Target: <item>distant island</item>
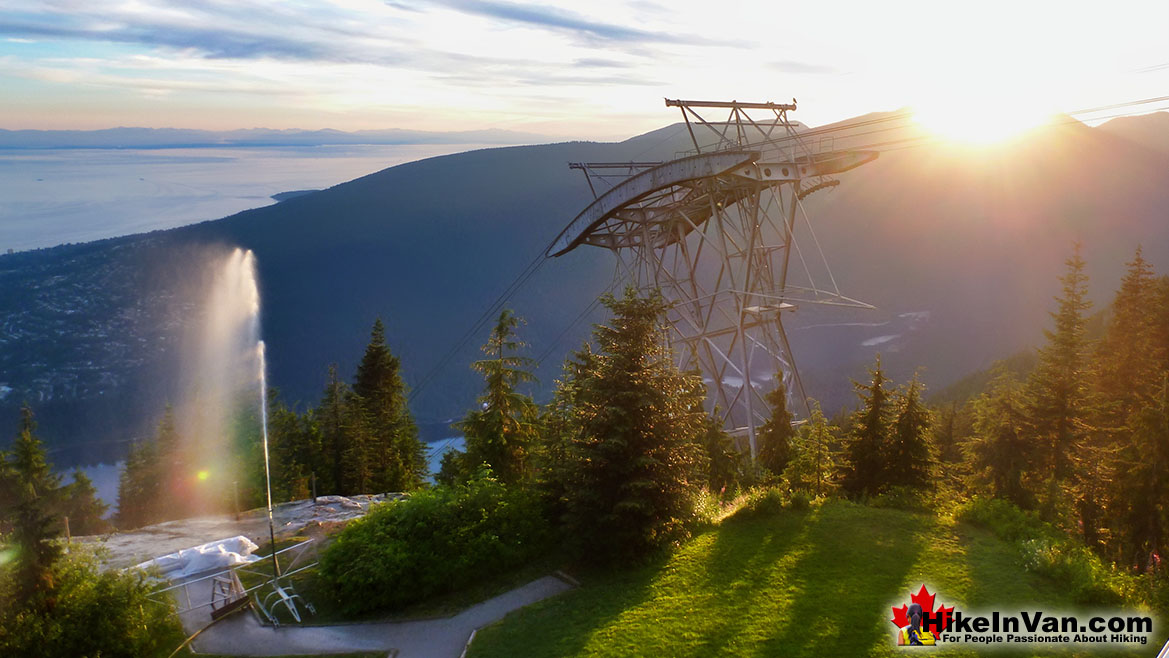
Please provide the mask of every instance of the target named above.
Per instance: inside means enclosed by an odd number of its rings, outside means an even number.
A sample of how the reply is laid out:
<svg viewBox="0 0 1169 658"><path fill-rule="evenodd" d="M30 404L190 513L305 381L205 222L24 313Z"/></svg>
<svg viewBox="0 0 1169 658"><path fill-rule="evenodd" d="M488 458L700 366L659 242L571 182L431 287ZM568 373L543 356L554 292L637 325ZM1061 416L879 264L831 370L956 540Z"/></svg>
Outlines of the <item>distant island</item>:
<svg viewBox="0 0 1169 658"><path fill-rule="evenodd" d="M330 129L314 130L287 129L283 130L261 128L223 131L165 128L118 127L98 130L0 130L0 149L145 149L219 147L300 147L346 145L454 144L512 145L550 143L558 140L545 135L497 129L443 132L396 129L364 130L348 132Z"/></svg>

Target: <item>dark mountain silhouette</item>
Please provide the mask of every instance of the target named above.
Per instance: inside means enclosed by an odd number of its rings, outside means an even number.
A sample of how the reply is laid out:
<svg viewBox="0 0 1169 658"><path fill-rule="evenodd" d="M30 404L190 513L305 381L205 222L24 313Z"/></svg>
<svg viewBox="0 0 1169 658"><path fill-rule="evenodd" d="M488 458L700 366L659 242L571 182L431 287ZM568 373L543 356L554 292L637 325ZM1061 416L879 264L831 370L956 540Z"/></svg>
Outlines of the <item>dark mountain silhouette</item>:
<svg viewBox="0 0 1169 658"><path fill-rule="evenodd" d="M11 435L20 399L29 399L40 412L42 432L58 448L57 463L116 456L124 450L123 438L148 431L174 389L177 336L198 314L183 292L198 287L207 250L237 245L255 250L258 257L271 379L287 400L316 401L330 361L351 376L375 316L386 320L388 340L412 386L426 377L487 307L592 197L583 178L565 165L571 161L621 161L671 158L690 143L684 127L674 125L622 143L578 142L481 150L401 165L335 187L214 221L169 231L0 256L0 387L0 436ZM1001 146L973 149L934 144L885 152L876 162L841 176L841 186L809 197L805 204L842 292L877 305L876 312L805 307L788 319L794 347L809 393L832 411L853 401L849 376L858 377L877 351L896 380L902 381L921 365L925 382L937 389L1039 341L1071 242L1082 240L1097 304L1107 301L1138 242L1161 272L1169 265L1165 223L1169 200L1169 155L1145 145L1168 139L1163 115L1126 120L1124 137L1111 128L1062 123ZM582 248L544 264L508 304L529 321L521 331L535 355L552 350L539 372L538 397L547 397L565 353L579 345L600 313L561 333L611 280L615 264L605 250ZM412 405L428 436L437 437L471 405L481 383L468 367L487 333L483 328L420 390ZM836 138L836 147L914 137L916 128Z"/></svg>

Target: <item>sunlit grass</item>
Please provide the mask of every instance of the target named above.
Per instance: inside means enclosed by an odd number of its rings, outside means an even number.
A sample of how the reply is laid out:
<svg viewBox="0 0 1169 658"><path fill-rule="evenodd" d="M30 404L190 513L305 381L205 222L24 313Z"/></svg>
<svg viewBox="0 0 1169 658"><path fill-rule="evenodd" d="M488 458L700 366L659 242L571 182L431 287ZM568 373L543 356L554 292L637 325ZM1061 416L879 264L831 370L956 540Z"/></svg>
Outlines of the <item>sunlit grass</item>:
<svg viewBox="0 0 1169 658"><path fill-rule="evenodd" d="M925 582L943 604L969 608L1016 607L1027 603L1060 610L1075 607L1058 584L1023 570L1016 549L986 532L931 515L865 507L837 501L805 512L785 511L773 516L728 521L693 538L671 557L644 567L610 573L584 574L582 588L520 611L477 634L471 656L605 656L648 655L693 656L897 656L890 606L908 601L909 593ZM944 655L978 656L974 649L939 647ZM1056 650L1043 655L1079 655Z"/></svg>

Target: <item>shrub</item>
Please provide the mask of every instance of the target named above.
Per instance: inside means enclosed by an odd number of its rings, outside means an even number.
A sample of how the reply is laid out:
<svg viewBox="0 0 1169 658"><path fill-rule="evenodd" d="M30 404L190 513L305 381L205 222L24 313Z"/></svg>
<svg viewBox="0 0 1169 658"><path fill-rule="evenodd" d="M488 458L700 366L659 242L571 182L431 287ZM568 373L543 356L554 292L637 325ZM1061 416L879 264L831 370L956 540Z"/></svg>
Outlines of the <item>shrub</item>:
<svg viewBox="0 0 1169 658"><path fill-rule="evenodd" d="M693 504L694 510L694 525L699 527L716 525L724 514L725 509L722 497L704 488L695 491Z"/></svg>
<svg viewBox="0 0 1169 658"><path fill-rule="evenodd" d="M895 486L869 500L868 504L873 507L891 509L895 509L912 512L931 512L937 507L937 501L933 492L919 488L903 486Z"/></svg>
<svg viewBox="0 0 1169 658"><path fill-rule="evenodd" d="M57 561L52 568L53 590L39 592L30 600L8 607L10 591L0 591L0 598L6 601L0 612L0 655L58 657L99 656L103 658L168 656L185 638L172 604L148 599L154 588L146 574L139 570L98 572L96 555L76 543L70 555Z"/></svg>
<svg viewBox="0 0 1169 658"><path fill-rule="evenodd" d="M792 493L789 505L792 510L799 511L807 511L810 507L810 501L806 493L800 491Z"/></svg>
<svg viewBox="0 0 1169 658"><path fill-rule="evenodd" d="M548 534L536 499L524 490L510 490L486 474L461 485L441 486L414 494L410 499L381 504L343 530L321 557L320 575L348 613L395 609L436 595L459 589L526 562L544 548Z"/></svg>
<svg viewBox="0 0 1169 658"><path fill-rule="evenodd" d="M1140 578L1123 573L1108 565L1085 545L1005 500L977 498L960 507L955 515L957 520L988 529L1001 539L1014 543L1019 552L1025 568L1058 582L1078 604L1108 605L1141 603L1145 598L1139 584Z"/></svg>
<svg viewBox="0 0 1169 658"><path fill-rule="evenodd" d="M1018 542L1053 535L1053 529L1045 525L1035 516L1002 499L975 498L958 508L955 516L956 520L988 529L1001 539Z"/></svg>
<svg viewBox="0 0 1169 658"><path fill-rule="evenodd" d="M791 501L787 493L779 487L754 488L743 496L739 508L728 518L738 520L777 515L787 507ZM801 499L806 507L808 500L801 495ZM794 504L790 506L799 510Z"/></svg>

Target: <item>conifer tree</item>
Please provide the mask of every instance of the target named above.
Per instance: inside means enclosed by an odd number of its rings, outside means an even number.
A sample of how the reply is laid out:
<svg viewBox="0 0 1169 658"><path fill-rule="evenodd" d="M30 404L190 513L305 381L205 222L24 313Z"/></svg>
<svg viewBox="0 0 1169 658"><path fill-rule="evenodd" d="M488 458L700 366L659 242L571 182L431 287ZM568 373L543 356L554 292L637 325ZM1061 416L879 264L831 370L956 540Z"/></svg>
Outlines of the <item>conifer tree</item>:
<svg viewBox="0 0 1169 658"><path fill-rule="evenodd" d="M1169 276L1160 276L1155 283L1154 330L1155 353L1161 357L1158 366L1158 371L1162 373L1169 372Z"/></svg>
<svg viewBox="0 0 1169 658"><path fill-rule="evenodd" d="M1161 360L1155 340L1157 323L1155 312L1158 306L1153 270L1138 247L1112 304L1112 316L1097 351L1096 381L1101 403L1101 418L1105 431L1124 431L1124 426L1133 413L1144 407L1155 403L1157 388L1160 382L1157 366Z"/></svg>
<svg viewBox="0 0 1169 658"><path fill-rule="evenodd" d="M541 441L534 457L537 464L535 476L536 484L547 504L549 518L558 519L564 517L566 509L567 488L575 476L572 447L583 431L579 407L583 402L583 390L589 374L597 369L596 356L590 344L586 342L581 348L567 357L562 367L562 376L556 380L552 398L542 413L540 422L542 429Z"/></svg>
<svg viewBox="0 0 1169 658"><path fill-rule="evenodd" d="M283 403L276 392L269 393L269 437L273 495L277 500L294 500L308 497L311 492L311 475L319 466L319 437L313 430L311 413L302 417Z"/></svg>
<svg viewBox="0 0 1169 658"><path fill-rule="evenodd" d="M817 497L829 494L835 487L833 477L838 469L832 445L835 435L839 428L828 423L823 414L818 402L811 401L811 415L807 423L801 426L794 439L792 456L783 474L784 479L792 489Z"/></svg>
<svg viewBox="0 0 1169 658"><path fill-rule="evenodd" d="M889 429L892 404L887 386L888 382L883 372L878 354L874 368L869 371L871 379L868 384L852 382L863 406L851 416L852 438L847 447L841 475L841 487L851 496L874 496L886 490L889 474Z"/></svg>
<svg viewBox="0 0 1169 658"><path fill-rule="evenodd" d="M1097 348L1094 361L1094 430L1083 451L1083 472L1078 494L1081 527L1090 545L1107 548L1112 556L1131 555L1133 550L1131 528L1117 511L1131 506L1126 499L1130 489L1128 467L1140 447L1134 429L1142 411L1157 405L1159 388L1163 374L1157 370L1163 358L1158 349L1158 290L1153 271L1138 247L1111 305L1111 314L1104 335Z"/></svg>
<svg viewBox="0 0 1169 658"><path fill-rule="evenodd" d="M508 309L503 309L483 349L488 358L477 361L471 366L485 378L485 390L478 400L479 408L470 411L458 426L465 434L467 462L471 465L488 464L497 478L506 484L518 483L529 474L529 454L538 435L539 411L530 396L520 393L516 387L535 379L530 371L532 360L517 353L525 345L516 338L515 331L521 320Z"/></svg>
<svg viewBox="0 0 1169 658"><path fill-rule="evenodd" d="M452 486L465 482L470 474L466 452L450 449L442 454L439 472L435 474L435 482L441 485Z"/></svg>
<svg viewBox="0 0 1169 658"><path fill-rule="evenodd" d="M1092 304L1087 298L1087 277L1084 271L1085 264L1080 255L1080 243L1075 243L1072 257L1066 261L1067 271L1061 279L1062 295L1056 298L1058 309L1050 315L1054 321L1054 330L1044 330L1048 344L1038 351L1038 363L1028 382L1029 404L1027 411L1030 423L1029 432L1036 440L1036 464L1039 468L1038 479L1053 478L1062 496L1064 486L1074 475L1075 453L1084 439L1088 425L1088 370L1085 314Z"/></svg>
<svg viewBox="0 0 1169 658"><path fill-rule="evenodd" d="M577 356L586 367L570 385L574 430L566 444L566 467L558 471L569 479L562 485L565 528L582 556L607 563L635 559L684 535L686 521L693 515L692 492L706 469L700 438L708 418L703 408L705 389L699 377L679 372L664 341L663 315L667 307L659 293L640 299L631 287L620 300L608 294L601 298L614 314L610 323L593 330L600 352Z"/></svg>
<svg viewBox="0 0 1169 658"><path fill-rule="evenodd" d="M704 431L701 438L701 442L705 451L708 467L706 478L709 489L717 494L736 490L739 486L742 474L743 456L735 447L731 437L724 431L716 410L715 414L707 417Z"/></svg>
<svg viewBox="0 0 1169 658"><path fill-rule="evenodd" d="M154 442L150 439L143 439L131 445L124 467L119 476L118 499L118 510L116 514L116 523L119 529L133 529L152 523L154 502L158 499L158 490L150 485L157 461Z"/></svg>
<svg viewBox="0 0 1169 658"><path fill-rule="evenodd" d="M1164 556L1169 548L1169 377L1162 381L1157 404L1138 411L1132 420L1133 430L1131 440L1122 445L1117 457L1116 508L1119 518L1124 546L1123 557L1129 565L1144 569L1151 552Z"/></svg>
<svg viewBox="0 0 1169 658"><path fill-rule="evenodd" d="M92 482L81 469L76 469L73 474L73 481L62 490L62 511L68 519L70 532L74 535L90 535L108 532L111 526L103 517L109 507L97 497L97 492Z"/></svg>
<svg viewBox="0 0 1169 658"><path fill-rule="evenodd" d="M965 447L969 453L977 484L986 489L995 497L1008 500L1021 507L1031 507L1032 496L1024 481L1024 473L1032 457L1034 444L1025 437L1025 396L1023 387L1000 363L988 391L980 396L974 403L975 421L975 432Z"/></svg>
<svg viewBox="0 0 1169 658"><path fill-rule="evenodd" d="M961 435L960 422L960 411L958 402L953 402L935 409L934 413L935 421L933 425L933 441L937 449L939 462L943 464L951 464L961 461L962 457L959 444Z"/></svg>
<svg viewBox="0 0 1169 658"><path fill-rule="evenodd" d="M791 444L795 431L792 425L793 417L787 408L787 392L782 377L782 371L776 374L776 387L764 397L771 408L771 414L759 430L757 437L759 442L758 451L758 463L776 476L782 475L791 455Z"/></svg>
<svg viewBox="0 0 1169 658"><path fill-rule="evenodd" d="M321 446L325 468L323 473L319 474L321 485L319 489L320 493L345 494L350 492L344 488L346 454L349 450L346 426L349 413L348 404L350 397L348 387L339 377L336 364L331 364L328 370L326 386L315 414L320 432Z"/></svg>
<svg viewBox="0 0 1169 658"><path fill-rule="evenodd" d="M183 482L186 471L172 409L168 406L153 436L134 443L131 447L125 465L119 479L117 525L121 529L131 529L185 516L193 511L193 497L184 489Z"/></svg>
<svg viewBox="0 0 1169 658"><path fill-rule="evenodd" d="M935 462L932 452L929 433L931 422L930 413L921 400L922 386L916 376L903 389L899 390L895 403L896 417L892 427L887 481L890 486L901 486L921 489L932 486L932 469Z"/></svg>
<svg viewBox="0 0 1169 658"><path fill-rule="evenodd" d="M361 445L350 446L351 453L361 452L365 461L361 464L350 464L350 468L360 472L369 471L369 487L378 492L411 490L420 486L426 474L425 448L418 438L418 431L407 405L406 388L400 373L400 360L391 353L386 343L384 323L378 318L371 329L371 338L358 368L353 388L354 397L353 411L361 410L365 419L350 418L350 425L354 432L359 432Z"/></svg>
<svg viewBox="0 0 1169 658"><path fill-rule="evenodd" d="M36 426L31 408L26 403L21 410L21 419L18 433L10 453L10 467L15 484L16 498L11 508L12 539L18 549L16 568L17 596L26 601L38 592L44 593L53 590L52 569L62 550L53 540L58 534L58 520L52 511L56 506L60 482L48 463L42 443L35 434Z"/></svg>
<svg viewBox="0 0 1169 658"><path fill-rule="evenodd" d="M165 410L154 439L154 454L157 460L149 477L153 480L149 486L157 491L153 500L148 501L153 511L152 523L186 517L198 511L198 497L193 495L189 488L192 476L189 459L185 453L179 435L172 407L168 405Z"/></svg>

